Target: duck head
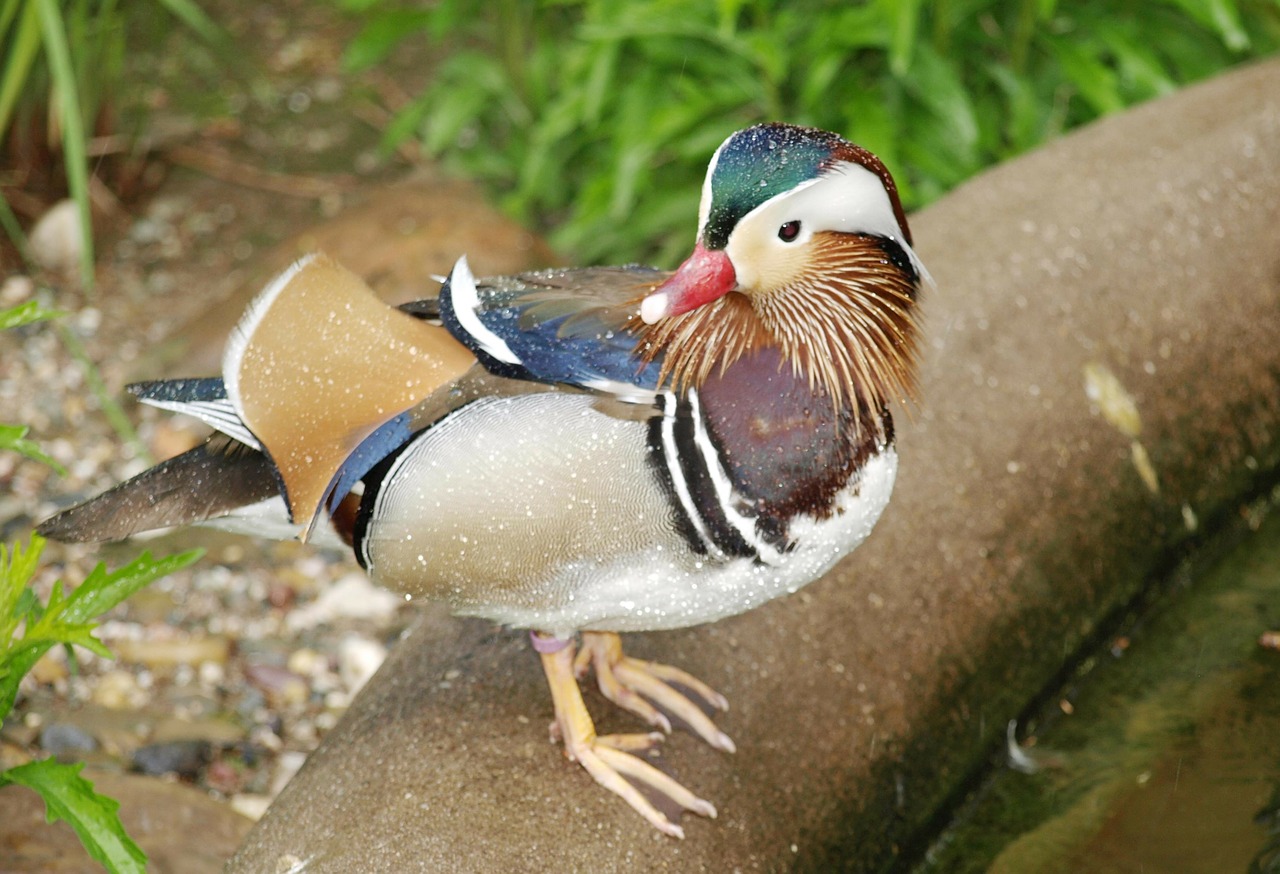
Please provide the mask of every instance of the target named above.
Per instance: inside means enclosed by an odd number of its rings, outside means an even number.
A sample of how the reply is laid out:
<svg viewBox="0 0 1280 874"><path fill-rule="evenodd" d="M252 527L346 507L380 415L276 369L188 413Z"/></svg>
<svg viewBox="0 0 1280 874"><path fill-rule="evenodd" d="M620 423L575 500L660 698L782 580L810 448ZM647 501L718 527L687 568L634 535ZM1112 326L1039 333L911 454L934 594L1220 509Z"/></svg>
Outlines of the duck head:
<svg viewBox="0 0 1280 874"><path fill-rule="evenodd" d="M796 372L805 374L813 391L828 395L837 406L864 404L872 410L913 394L917 340L916 299L927 274L911 246L910 230L891 174L874 154L834 134L811 128L769 122L730 135L711 159L702 191L697 240L692 256L640 303L644 355L652 359L663 353L665 376L676 385L700 385L717 367L722 369L762 346L778 347Z"/></svg>

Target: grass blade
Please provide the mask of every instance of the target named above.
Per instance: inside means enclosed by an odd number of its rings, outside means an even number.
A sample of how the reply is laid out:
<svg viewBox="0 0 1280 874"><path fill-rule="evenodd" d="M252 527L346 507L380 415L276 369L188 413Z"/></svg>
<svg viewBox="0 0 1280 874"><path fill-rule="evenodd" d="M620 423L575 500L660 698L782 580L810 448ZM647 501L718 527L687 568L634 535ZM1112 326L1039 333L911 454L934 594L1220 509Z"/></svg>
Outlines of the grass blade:
<svg viewBox="0 0 1280 874"><path fill-rule="evenodd" d="M82 243L80 268L82 281L86 289L91 290L94 285L94 256L88 182L85 133L78 92L77 81L67 42L65 24L58 3L54 0L33 0L39 13L45 51L47 56L54 88L54 101L61 120L65 166L70 193L77 205L81 224Z"/></svg>

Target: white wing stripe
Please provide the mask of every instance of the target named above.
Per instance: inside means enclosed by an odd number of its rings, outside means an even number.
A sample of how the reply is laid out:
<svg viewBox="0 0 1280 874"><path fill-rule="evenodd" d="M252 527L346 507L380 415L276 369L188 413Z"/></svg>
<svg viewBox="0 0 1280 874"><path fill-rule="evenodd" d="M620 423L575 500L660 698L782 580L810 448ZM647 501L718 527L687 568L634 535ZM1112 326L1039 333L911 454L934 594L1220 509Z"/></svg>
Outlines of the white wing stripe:
<svg viewBox="0 0 1280 874"><path fill-rule="evenodd" d="M459 323L480 345L483 350L494 358L508 364L521 364L520 359L512 351L506 342L483 324L476 312L480 306L479 294L475 281L465 255L458 259L450 276L450 291L454 311Z"/></svg>
<svg viewBox="0 0 1280 874"><path fill-rule="evenodd" d="M237 414L232 402L228 399L223 399L208 401L183 401L165 400L143 397L140 402L154 407L192 416L204 422L220 432L255 449L261 450L261 445L248 429Z"/></svg>

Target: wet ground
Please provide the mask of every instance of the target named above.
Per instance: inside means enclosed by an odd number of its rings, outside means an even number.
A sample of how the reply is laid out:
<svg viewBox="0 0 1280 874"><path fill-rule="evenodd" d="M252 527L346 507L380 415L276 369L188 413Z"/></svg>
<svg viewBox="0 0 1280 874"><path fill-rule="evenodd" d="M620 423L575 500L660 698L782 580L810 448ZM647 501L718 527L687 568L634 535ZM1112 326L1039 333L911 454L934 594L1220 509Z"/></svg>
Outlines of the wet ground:
<svg viewBox="0 0 1280 874"><path fill-rule="evenodd" d="M1189 874L1280 870L1280 657L1272 630L1280 626L1280 513L1274 512L1279 492L1250 506L1238 524L1156 587L1151 599L1084 661L1079 671L1026 726L1008 762L975 791L918 872L1185 872Z"/></svg>

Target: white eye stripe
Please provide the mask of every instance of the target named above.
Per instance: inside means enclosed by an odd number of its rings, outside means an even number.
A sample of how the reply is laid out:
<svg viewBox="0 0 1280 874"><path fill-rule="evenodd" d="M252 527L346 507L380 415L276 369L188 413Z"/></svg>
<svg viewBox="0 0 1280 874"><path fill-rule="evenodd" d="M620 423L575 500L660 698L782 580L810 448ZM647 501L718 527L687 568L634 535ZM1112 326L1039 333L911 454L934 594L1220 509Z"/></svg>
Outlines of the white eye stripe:
<svg viewBox="0 0 1280 874"><path fill-rule="evenodd" d="M738 226L768 217L776 220L769 223L778 227L790 220L798 220L811 231L835 231L847 233L864 233L887 237L903 243L906 237L898 222L892 203L880 177L861 165L843 162L835 168L765 201L742 218Z"/></svg>
<svg viewBox="0 0 1280 874"><path fill-rule="evenodd" d="M878 175L859 164L842 162L834 168L762 203L739 220L729 237L726 249L742 287L751 287L764 269L769 250L779 255L783 250L808 242L815 234L826 231L877 236L892 240L902 247L921 277L927 277L924 267L908 243L885 185ZM778 230L789 221L800 221L800 232L794 240L783 241Z"/></svg>

